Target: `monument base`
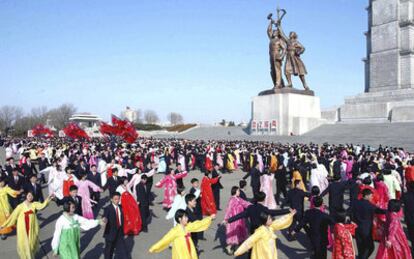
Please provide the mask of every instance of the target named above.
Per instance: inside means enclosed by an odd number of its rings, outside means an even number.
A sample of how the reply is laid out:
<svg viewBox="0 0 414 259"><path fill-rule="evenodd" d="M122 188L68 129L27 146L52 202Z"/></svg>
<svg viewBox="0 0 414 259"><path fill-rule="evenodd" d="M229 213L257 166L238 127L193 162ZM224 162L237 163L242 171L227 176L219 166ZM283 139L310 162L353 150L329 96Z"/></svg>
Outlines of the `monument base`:
<svg viewBox="0 0 414 259"><path fill-rule="evenodd" d="M414 89L401 89L396 90L377 92L372 92L360 94L356 96L345 98L345 104L340 107L338 111L338 122L357 123L393 122L410 122L414 121Z"/></svg>
<svg viewBox="0 0 414 259"><path fill-rule="evenodd" d="M291 88L289 92L279 92L271 94L260 95L252 98L252 110L251 133L253 135L301 135L321 125L322 123L319 98L309 94L297 93L300 92L306 92L301 90L293 89L296 93L293 93Z"/></svg>

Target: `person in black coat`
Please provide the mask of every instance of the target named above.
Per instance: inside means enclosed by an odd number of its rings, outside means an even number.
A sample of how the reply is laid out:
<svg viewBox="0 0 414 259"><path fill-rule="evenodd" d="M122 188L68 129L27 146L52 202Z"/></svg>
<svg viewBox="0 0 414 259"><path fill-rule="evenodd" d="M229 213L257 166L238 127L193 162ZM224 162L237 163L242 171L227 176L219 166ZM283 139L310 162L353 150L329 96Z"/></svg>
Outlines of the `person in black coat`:
<svg viewBox="0 0 414 259"><path fill-rule="evenodd" d="M202 214L201 201L201 192L199 188L199 183L198 179L195 178L191 179L191 184L192 186L189 191L189 194L192 194L199 197L196 199L196 203L195 214L197 218L197 220L202 220L203 218ZM197 232L198 240L204 240L204 232Z"/></svg>
<svg viewBox="0 0 414 259"><path fill-rule="evenodd" d="M261 224L259 216L261 212L265 212L273 216L276 216L286 214L290 212L290 210L288 209L276 210L271 210L264 206L263 203L266 197L266 193L260 192L255 195L255 200L257 201L253 204L249 206L242 212L230 218L226 221L223 221L224 224L231 223L237 220L244 218L249 218L250 224L250 231L251 235L257 228L261 226Z"/></svg>
<svg viewBox="0 0 414 259"><path fill-rule="evenodd" d="M104 189L108 189L109 191L109 195L111 196L115 193L117 188L120 184L120 177L118 177L118 170L117 168L113 168L112 171L112 177L109 177L107 180L107 182L103 188Z"/></svg>
<svg viewBox="0 0 414 259"><path fill-rule="evenodd" d="M44 200L44 198L41 185L37 183L37 176L35 175L31 175L30 180L29 182L24 185L24 190L26 193L30 191L31 192L33 193L33 201L40 202L42 203Z"/></svg>
<svg viewBox="0 0 414 259"><path fill-rule="evenodd" d="M249 172L249 173L244 176L242 180L246 180L249 176L251 179L250 184L252 188L253 195L255 195L260 192L260 179L261 173L259 170L259 163L256 162L254 166Z"/></svg>
<svg viewBox="0 0 414 259"><path fill-rule="evenodd" d="M147 176L142 174L141 181L136 187L136 191L137 199L141 215L142 225L142 231L144 232L148 232L148 224L150 216L150 208L149 210L150 202L150 192L147 186Z"/></svg>
<svg viewBox="0 0 414 259"><path fill-rule="evenodd" d="M15 163L14 164L14 159L12 158L8 158L7 161L6 166L5 164L5 169L8 176L11 176L12 174L13 169L15 169L17 167Z"/></svg>
<svg viewBox="0 0 414 259"><path fill-rule="evenodd" d="M123 225L124 223L124 216L122 212L122 207L119 205L121 193L115 192L111 196L111 202L108 206L104 208L103 219L106 224L103 236L105 240L104 257L106 259L112 259L115 253L117 258L131 258L127 255L127 251L124 239Z"/></svg>
<svg viewBox="0 0 414 259"><path fill-rule="evenodd" d="M98 186L102 188L101 175L97 171L96 165L92 165L91 167L91 171L89 172L86 179L92 182ZM95 201L95 202L99 202L100 198L100 192L96 192L92 191L91 194L91 199Z"/></svg>
<svg viewBox="0 0 414 259"><path fill-rule="evenodd" d="M245 180L240 180L239 183L240 198L246 201L249 201L245 193L244 189L247 184Z"/></svg>
<svg viewBox="0 0 414 259"><path fill-rule="evenodd" d="M334 182L331 182L328 187L322 192L320 196L323 197L327 194L329 193L329 213L334 219L336 216L336 212L339 211L343 211L344 209L343 205L344 203L344 194L345 190L350 188L351 186L349 181L341 181L341 176L339 175L335 175L334 178Z"/></svg>
<svg viewBox="0 0 414 259"><path fill-rule="evenodd" d="M183 179L181 178L176 180L177 188L185 188L183 181ZM179 174L183 172L182 169L182 165L179 163L177 163L177 167L175 171L174 170L175 175Z"/></svg>
<svg viewBox="0 0 414 259"><path fill-rule="evenodd" d="M37 161L38 163L39 172L45 169L50 166L50 164L48 160L45 156L45 155L42 151L40 158L39 157ZM45 177L43 173L41 175L41 179L42 183L46 183Z"/></svg>
<svg viewBox="0 0 414 259"><path fill-rule="evenodd" d="M19 172L17 168L15 168L12 170L12 174L8 176L7 183L8 186L12 189L16 191L23 191L23 189L25 181L23 177L19 175ZM14 209L18 206L21 201L22 196L20 195L16 196L18 197L13 197L9 196L9 202L12 208Z"/></svg>
<svg viewBox="0 0 414 259"><path fill-rule="evenodd" d="M188 221L189 223L192 222L199 220L199 217L196 212L197 200L195 195L193 194L188 194L185 196L185 200L187 207L186 206L186 211L188 215ZM198 232L193 232L192 234L191 232L191 237L195 246L198 252Z"/></svg>
<svg viewBox="0 0 414 259"><path fill-rule="evenodd" d="M321 211L319 207L323 205L323 200L320 196L316 196L313 201L315 208L307 210L304 215L300 223L296 226L295 231L297 234L303 227L308 235L310 239L312 245L313 251L313 258L318 259L327 259L328 231L328 227L335 225L335 220L327 214Z"/></svg>
<svg viewBox="0 0 414 259"><path fill-rule="evenodd" d="M221 210L220 205L220 190L224 188L220 182L220 178L217 183L211 185L215 202L217 210ZM220 165L216 164L214 165L214 169L211 176L213 178L219 177L220 175L219 170L219 166Z"/></svg>
<svg viewBox="0 0 414 259"><path fill-rule="evenodd" d="M286 167L284 165L284 158L282 154L277 155L278 167L275 173L276 185L276 192L275 199L277 204L279 205L280 203L280 197L282 193L285 199L287 196L287 181L286 177L287 171Z"/></svg>
<svg viewBox="0 0 414 259"><path fill-rule="evenodd" d="M294 185L296 187L288 191L287 195L287 199L282 203L281 208L282 208L286 205L284 204L289 204L290 208L296 210L296 214L294 216L293 221L290 227L289 228L289 233L293 233L292 232L295 228L297 224L301 222L304 214L304 201L305 197L310 197L311 193L305 192L300 188L301 182L300 180L295 180Z"/></svg>
<svg viewBox="0 0 414 259"><path fill-rule="evenodd" d="M372 191L369 189L364 189L362 192L362 200L356 200L353 205L352 210L353 221L358 225L355 235L357 244L358 252L358 258L363 259L368 259L374 250L374 242L372 236L373 221L375 214L385 214L386 210L381 209L371 204L370 201L372 198Z"/></svg>
<svg viewBox="0 0 414 259"><path fill-rule="evenodd" d="M74 185L69 188L69 196L65 196L62 200L57 200L57 205L61 206L62 205L68 202L71 202L75 204L76 208L75 213L80 216L83 216L82 205L82 199L79 195L78 197L78 187L75 185Z"/></svg>
<svg viewBox="0 0 414 259"><path fill-rule="evenodd" d="M38 171L33 163L32 163L30 158L28 157L26 160L26 162L22 164L22 171L26 179L29 180L31 175L36 174L37 176Z"/></svg>
<svg viewBox="0 0 414 259"><path fill-rule="evenodd" d="M412 181L407 183L408 187L408 192L403 195L402 199L404 206L404 216L408 231L408 236L411 242L412 246L414 245L414 181L413 183Z"/></svg>

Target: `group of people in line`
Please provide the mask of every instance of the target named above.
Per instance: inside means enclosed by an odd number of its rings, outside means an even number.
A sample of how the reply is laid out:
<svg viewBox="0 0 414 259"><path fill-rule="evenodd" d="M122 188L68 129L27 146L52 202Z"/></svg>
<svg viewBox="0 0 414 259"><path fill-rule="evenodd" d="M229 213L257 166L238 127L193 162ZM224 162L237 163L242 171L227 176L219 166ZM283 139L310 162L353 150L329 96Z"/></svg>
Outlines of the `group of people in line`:
<svg viewBox="0 0 414 259"><path fill-rule="evenodd" d="M288 241L294 241L303 228L309 239L312 258L326 258L330 250L333 259L371 258L376 242L380 243L375 258L412 258L408 240L414 243L414 156L402 148L382 147L375 149L365 145L294 144L242 141L215 141L141 138L131 145L114 138L77 141L61 138L40 139L26 138L8 138L4 144L6 160L1 168L0 183L0 235L3 240L16 229L17 251L20 258L35 258L39 248L39 225L36 214L54 201L64 211L56 221L51 246L53 253L61 258L80 258L80 230L87 231L101 225L104 229L104 258L130 258L124 236L135 236L149 231L153 206L158 206L154 201L153 187L162 189L163 195L160 206L165 210L165 219L171 221L172 228L148 249L148 253L158 253L170 247L173 259L196 259L200 252L200 241L222 207L224 216L220 224L225 228L226 242L222 251L232 257L247 254L251 258L277 258L276 231L285 229ZM232 173L240 175L238 183L223 187L220 178ZM224 209L220 195L223 190L231 194ZM44 198L43 189L47 185L48 197ZM190 185L188 193L183 182ZM110 201L106 202L106 190ZM98 216L103 205L103 214ZM323 203L326 195L328 203ZM356 250L352 239L356 240Z"/></svg>

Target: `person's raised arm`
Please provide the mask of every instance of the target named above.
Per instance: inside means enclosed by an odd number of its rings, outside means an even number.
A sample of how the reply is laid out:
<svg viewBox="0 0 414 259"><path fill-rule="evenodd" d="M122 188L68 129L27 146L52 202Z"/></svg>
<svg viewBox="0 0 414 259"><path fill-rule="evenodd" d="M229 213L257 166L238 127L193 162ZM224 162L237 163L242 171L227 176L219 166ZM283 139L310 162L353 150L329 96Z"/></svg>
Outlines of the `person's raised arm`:
<svg viewBox="0 0 414 259"><path fill-rule="evenodd" d="M270 20L267 30L267 34L270 40L271 39L273 38L273 22L270 18Z"/></svg>

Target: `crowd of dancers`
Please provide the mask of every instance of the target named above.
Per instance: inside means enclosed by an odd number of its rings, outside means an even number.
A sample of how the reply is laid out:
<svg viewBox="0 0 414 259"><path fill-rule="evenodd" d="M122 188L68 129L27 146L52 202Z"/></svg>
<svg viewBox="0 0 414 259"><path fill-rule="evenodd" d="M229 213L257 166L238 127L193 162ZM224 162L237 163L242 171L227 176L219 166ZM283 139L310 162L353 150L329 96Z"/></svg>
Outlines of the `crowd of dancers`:
<svg viewBox="0 0 414 259"><path fill-rule="evenodd" d="M3 240L16 229L17 251L20 258L34 258L39 248L39 226L36 214L52 201L62 208L62 214L56 221L51 245L53 253L61 258L80 258L80 242L81 230L86 231L101 225L104 229L105 246L102 252L105 258L130 258L125 245L124 235L134 236L150 230L151 206L163 206L166 220L171 220L171 229L148 249L148 253L158 253L171 247L172 259L196 259L201 249L199 241L215 219L218 210L224 209L224 217L219 222L225 228L226 243L222 250L231 257L245 254L254 259L277 258L276 231L285 229L290 242L303 229L309 238L312 258L326 258L329 249L333 258L373 258L375 242L380 242L375 258L412 258L408 240L414 243L414 156L404 149L387 147L373 148L361 145L344 145L288 144L240 141L208 141L140 138L133 144L126 144L116 139L77 141L57 138L41 139L21 139L5 139L3 145L6 155L0 178L0 235ZM239 181L229 186L223 186L220 181L222 174L240 174ZM162 205L154 204L153 187L163 189ZM225 209L221 203L220 194L223 190L232 194ZM110 198L99 217L99 204L105 203L106 191ZM189 191L185 192L184 177L190 182ZM48 197L44 198L42 187L47 186ZM155 174L162 175L161 180L154 182ZM250 187L253 195L248 198L246 189ZM325 195L329 203L324 204ZM354 237L357 245L353 246Z"/></svg>

